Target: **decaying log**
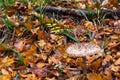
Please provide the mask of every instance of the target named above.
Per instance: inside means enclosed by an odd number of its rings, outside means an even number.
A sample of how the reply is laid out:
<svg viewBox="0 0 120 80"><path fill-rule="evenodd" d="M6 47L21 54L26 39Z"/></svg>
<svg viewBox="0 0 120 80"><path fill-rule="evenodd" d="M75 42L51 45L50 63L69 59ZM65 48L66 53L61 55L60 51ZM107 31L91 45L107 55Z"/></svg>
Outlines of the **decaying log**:
<svg viewBox="0 0 120 80"><path fill-rule="evenodd" d="M96 10L88 10L90 11L85 10L81 10L66 8L57 7L49 6L44 6L41 8L45 11L43 12L48 12L60 14L68 15L72 16L85 17L85 15L88 16L89 15L90 17L90 13L93 15L97 15ZM113 18L115 17L113 16L118 16L119 19L120 17L120 10L100 10L100 13L102 16L106 15L106 17ZM39 12L40 12L40 11L39 7L36 7L35 10Z"/></svg>

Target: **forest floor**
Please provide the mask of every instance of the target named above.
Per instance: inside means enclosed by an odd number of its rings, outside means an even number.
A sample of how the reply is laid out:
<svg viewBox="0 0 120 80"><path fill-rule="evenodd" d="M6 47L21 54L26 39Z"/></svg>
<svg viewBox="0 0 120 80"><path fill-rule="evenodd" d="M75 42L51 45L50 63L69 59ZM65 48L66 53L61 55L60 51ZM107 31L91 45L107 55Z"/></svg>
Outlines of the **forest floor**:
<svg viewBox="0 0 120 80"><path fill-rule="evenodd" d="M120 7L119 0L111 0L107 2L108 0L101 2L98 0L94 1L90 0L68 0L70 1L60 0L55 1L47 0L25 0L17 1L12 0L10 1L6 1L0 2L0 59L0 80L120 80L120 19L119 15L113 14L110 16L106 17L107 14L100 14L100 11L105 10L115 10L119 11ZM100 47L103 52L99 52L99 54L93 55L86 55L86 66L87 72L85 77L83 67L83 58L79 56L77 57L73 55L72 57L68 55L66 50L70 46L74 44L80 44L83 43L92 43ZM45 11L42 7L44 6L49 6L59 8L67 8L71 9L91 11L92 10L96 11L96 14L91 13L87 14L82 13L83 16L81 17L73 15L63 14ZM35 10L39 7L39 11ZM74 46L72 50L76 49Z"/></svg>

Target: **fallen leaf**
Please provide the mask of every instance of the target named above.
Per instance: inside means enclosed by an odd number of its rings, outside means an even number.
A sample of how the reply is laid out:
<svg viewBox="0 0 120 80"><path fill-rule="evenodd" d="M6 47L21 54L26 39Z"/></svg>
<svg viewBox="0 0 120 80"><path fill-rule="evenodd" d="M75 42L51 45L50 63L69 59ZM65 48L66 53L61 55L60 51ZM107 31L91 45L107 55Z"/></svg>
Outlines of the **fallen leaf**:
<svg viewBox="0 0 120 80"><path fill-rule="evenodd" d="M120 66L111 65L110 69L115 72L116 72L120 71Z"/></svg>
<svg viewBox="0 0 120 80"><path fill-rule="evenodd" d="M112 71L108 68L106 68L104 72L103 70L101 73L101 77L102 75L103 80L113 80L112 75Z"/></svg>
<svg viewBox="0 0 120 80"><path fill-rule="evenodd" d="M120 58L116 60L114 64L116 65L120 65Z"/></svg>
<svg viewBox="0 0 120 80"><path fill-rule="evenodd" d="M16 14L15 13L15 9L10 9L12 10L6 10L7 14L12 15Z"/></svg>
<svg viewBox="0 0 120 80"><path fill-rule="evenodd" d="M9 75L9 73L6 69L2 68L1 71L1 73L5 75Z"/></svg>
<svg viewBox="0 0 120 80"><path fill-rule="evenodd" d="M9 58L8 56L4 58L0 63L0 68L9 66L13 64L14 63L14 59L13 58Z"/></svg>
<svg viewBox="0 0 120 80"><path fill-rule="evenodd" d="M115 72L114 74L115 76L120 78L120 73L119 72Z"/></svg>
<svg viewBox="0 0 120 80"><path fill-rule="evenodd" d="M120 58L120 51L118 51L115 58Z"/></svg>
<svg viewBox="0 0 120 80"><path fill-rule="evenodd" d="M24 40L20 40L14 44L14 46L18 51L22 51L25 45L25 41Z"/></svg>
<svg viewBox="0 0 120 80"><path fill-rule="evenodd" d="M75 75L77 76L73 76L68 79L65 80L81 80L82 78L82 76L80 75Z"/></svg>
<svg viewBox="0 0 120 80"><path fill-rule="evenodd" d="M88 80L103 80L101 76L100 75L100 74L95 73L97 72L93 72L87 75Z"/></svg>
<svg viewBox="0 0 120 80"><path fill-rule="evenodd" d="M35 74L40 77L44 77L47 70L46 68L31 68L30 71L31 72Z"/></svg>
<svg viewBox="0 0 120 80"><path fill-rule="evenodd" d="M93 31L95 30L95 27L92 22L88 21L87 21L85 25L88 30Z"/></svg>
<svg viewBox="0 0 120 80"><path fill-rule="evenodd" d="M46 77L45 80L56 80L56 78L55 77L51 78Z"/></svg>
<svg viewBox="0 0 120 80"><path fill-rule="evenodd" d="M59 59L60 58L56 58L52 56L50 56L48 60L49 64L53 64L51 63L58 64L60 62Z"/></svg>
<svg viewBox="0 0 120 80"><path fill-rule="evenodd" d="M103 60L102 65L106 65L109 61L110 63L110 61L112 58L112 56L111 55L106 55L104 59Z"/></svg>
<svg viewBox="0 0 120 80"><path fill-rule="evenodd" d="M36 64L37 68L42 68L48 64L45 63L39 62Z"/></svg>
<svg viewBox="0 0 120 80"><path fill-rule="evenodd" d="M99 70L97 69L101 66L102 60L100 57L99 59L98 59L92 63L90 64L88 64L88 69L97 70Z"/></svg>
<svg viewBox="0 0 120 80"><path fill-rule="evenodd" d="M46 44L46 42L44 40L40 40L39 42L38 40L38 44L40 47L44 47Z"/></svg>
<svg viewBox="0 0 120 80"><path fill-rule="evenodd" d="M23 29L25 28L21 27L15 27L14 30L16 35L18 36L22 36L23 34Z"/></svg>
<svg viewBox="0 0 120 80"><path fill-rule="evenodd" d="M117 35L113 35L109 37L112 39L116 39L115 40L119 39L119 36Z"/></svg>
<svg viewBox="0 0 120 80"><path fill-rule="evenodd" d="M32 24L28 23L25 23L26 28L29 30L33 29L32 28Z"/></svg>
<svg viewBox="0 0 120 80"><path fill-rule="evenodd" d="M45 40L45 41L49 39L49 35L41 30L40 31L39 29L37 34L39 39Z"/></svg>
<svg viewBox="0 0 120 80"><path fill-rule="evenodd" d="M0 80L11 80L12 79L10 75L0 75Z"/></svg>
<svg viewBox="0 0 120 80"><path fill-rule="evenodd" d="M22 55L26 57L36 53L37 49L38 48L34 45L32 45L30 49L26 51L21 53Z"/></svg>
<svg viewBox="0 0 120 80"><path fill-rule="evenodd" d="M0 51L3 51L4 49L1 45L0 47Z"/></svg>

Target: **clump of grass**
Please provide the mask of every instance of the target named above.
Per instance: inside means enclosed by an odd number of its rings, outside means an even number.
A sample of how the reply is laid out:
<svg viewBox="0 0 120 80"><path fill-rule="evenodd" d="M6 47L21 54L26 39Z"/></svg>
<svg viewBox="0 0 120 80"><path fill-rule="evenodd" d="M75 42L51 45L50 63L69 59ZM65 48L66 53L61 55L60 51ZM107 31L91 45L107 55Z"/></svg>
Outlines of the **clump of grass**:
<svg viewBox="0 0 120 80"><path fill-rule="evenodd" d="M0 3L0 9L3 9L10 8L10 5L16 2L16 0L1 0Z"/></svg>
<svg viewBox="0 0 120 80"><path fill-rule="evenodd" d="M14 25L9 19L7 15L6 16L5 18L1 18L2 22L6 25L5 26L8 30L10 32L14 29Z"/></svg>
<svg viewBox="0 0 120 80"><path fill-rule="evenodd" d="M102 25L104 24L104 20L107 14L108 16L109 13L102 14L103 12L103 10L99 8L96 8L94 11L90 9L89 9L87 14L84 14L86 13L80 10L80 12L84 17L86 20L87 21L92 21L97 24Z"/></svg>

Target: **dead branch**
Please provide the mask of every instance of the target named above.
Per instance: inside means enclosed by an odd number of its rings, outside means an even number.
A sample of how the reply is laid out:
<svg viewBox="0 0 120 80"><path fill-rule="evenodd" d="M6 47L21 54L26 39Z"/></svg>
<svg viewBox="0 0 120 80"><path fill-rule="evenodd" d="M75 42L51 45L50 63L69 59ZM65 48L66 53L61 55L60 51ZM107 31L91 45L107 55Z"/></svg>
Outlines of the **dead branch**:
<svg viewBox="0 0 120 80"><path fill-rule="evenodd" d="M84 15L89 16L92 14L93 15L97 15L97 11L95 10L88 10L90 11L85 10L81 10L66 8L57 7L49 6L43 6L42 9L46 12L48 12L60 14L74 16L80 17L84 17L86 16ZM101 15L103 16L106 15L106 17L113 18L116 16L118 16L120 19L120 10L99 10ZM38 7L35 8L36 11L40 12L40 8Z"/></svg>

